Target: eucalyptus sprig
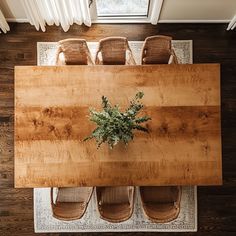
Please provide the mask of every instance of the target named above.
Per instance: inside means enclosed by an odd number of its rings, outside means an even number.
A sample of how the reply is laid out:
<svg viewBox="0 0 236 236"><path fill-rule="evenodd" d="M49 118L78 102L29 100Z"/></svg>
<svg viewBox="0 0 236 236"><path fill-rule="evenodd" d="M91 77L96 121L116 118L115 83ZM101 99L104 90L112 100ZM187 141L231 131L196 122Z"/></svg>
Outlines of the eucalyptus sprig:
<svg viewBox="0 0 236 236"><path fill-rule="evenodd" d="M91 121L97 124L97 128L91 133L91 135L85 138L84 141L89 140L95 138L97 143L97 147L99 148L101 144L107 142L111 150L118 142L123 141L127 145L129 141L133 140L134 136L133 131L134 129L139 130L144 132L148 132L147 128L140 124L152 119L148 116L136 117L143 107L143 105L139 100L143 98L144 94L143 92L138 92L130 103L129 107L123 112L121 112L119 106L117 105L112 106L106 97L102 95L102 103L103 111L97 111L93 109L90 109L90 121Z"/></svg>

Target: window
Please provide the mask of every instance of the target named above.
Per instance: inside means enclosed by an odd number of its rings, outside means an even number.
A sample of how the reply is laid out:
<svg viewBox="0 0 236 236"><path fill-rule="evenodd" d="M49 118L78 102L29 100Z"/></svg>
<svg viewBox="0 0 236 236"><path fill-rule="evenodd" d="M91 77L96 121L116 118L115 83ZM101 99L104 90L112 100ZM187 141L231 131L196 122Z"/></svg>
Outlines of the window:
<svg viewBox="0 0 236 236"><path fill-rule="evenodd" d="M90 0L90 10L92 18L92 22L95 23L144 23L142 22L149 23L150 21L150 13L151 13L150 9L152 5L154 0Z"/></svg>
<svg viewBox="0 0 236 236"><path fill-rule="evenodd" d="M124 0L97 0L97 16L100 17L109 17L111 16L116 17L123 16L127 17L138 16L142 16L147 17L148 15L149 0L128 0L130 1Z"/></svg>

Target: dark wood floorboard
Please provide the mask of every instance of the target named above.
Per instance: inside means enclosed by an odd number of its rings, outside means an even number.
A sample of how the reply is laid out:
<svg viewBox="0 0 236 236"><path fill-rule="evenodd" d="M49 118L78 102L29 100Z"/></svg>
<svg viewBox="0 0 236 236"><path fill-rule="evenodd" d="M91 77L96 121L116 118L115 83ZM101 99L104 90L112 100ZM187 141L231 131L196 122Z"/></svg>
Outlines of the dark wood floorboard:
<svg viewBox="0 0 236 236"><path fill-rule="evenodd" d="M67 33L63 32L61 28L52 26L47 28L46 33L38 32L33 27L28 24L10 24L12 30L7 34L0 34L0 235L17 235L21 236L34 234L33 223L33 208L32 189L13 189L13 123L14 73L14 65L36 65L36 43L39 41L56 41L70 37L81 37L91 41L96 41L104 37L113 35L126 36L130 40L143 40L148 36L158 34L172 35L174 39L193 39L193 54L195 63L221 63L222 109L223 162L223 172L224 184L220 187L199 187L198 192L198 218L199 228L197 233L184 233L187 235L206 236L227 235L231 236L236 235L236 124L236 31L226 31L227 24L161 24L154 26L147 24L121 24L117 25L107 24L101 25L95 24L90 28L74 25ZM99 233L90 233L89 235L102 235ZM158 233L147 233L144 235L155 235ZM107 236L114 235L113 233L106 233ZM178 233L172 233L173 236L180 234ZM145 233L138 233L135 235L142 235ZM168 235L168 233L162 233L162 235ZM134 235L134 233L130 233L127 235ZM62 233L56 235L65 235Z"/></svg>

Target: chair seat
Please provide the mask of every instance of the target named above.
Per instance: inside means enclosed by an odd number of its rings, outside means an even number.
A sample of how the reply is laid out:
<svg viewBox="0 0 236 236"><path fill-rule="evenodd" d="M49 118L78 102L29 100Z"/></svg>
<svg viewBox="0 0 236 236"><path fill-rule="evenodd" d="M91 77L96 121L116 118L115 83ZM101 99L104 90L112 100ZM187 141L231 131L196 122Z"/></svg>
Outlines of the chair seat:
<svg viewBox="0 0 236 236"><path fill-rule="evenodd" d="M127 38L123 37L108 37L99 41L99 46L97 51L95 60L96 64L111 65L121 65L132 64L136 64L134 60L133 55L128 43Z"/></svg>
<svg viewBox="0 0 236 236"><path fill-rule="evenodd" d="M82 39L74 38L70 38L68 39L62 40L58 42L58 48L56 58L56 64L59 65L83 65L94 64L91 57L91 54L88 48L86 40Z"/></svg>
<svg viewBox="0 0 236 236"><path fill-rule="evenodd" d="M84 215L93 192L93 187L80 187L76 188L58 188L58 193L56 198L56 202L54 204L54 196L53 198L54 192L52 187L51 189L51 203L53 215L55 218L63 220L70 220L79 219Z"/></svg>
<svg viewBox="0 0 236 236"><path fill-rule="evenodd" d="M146 38L143 46L142 53L142 58L141 60L142 64L178 64L178 61L176 56L172 48L171 43L172 37L161 35L157 35L155 36L151 36Z"/></svg>
<svg viewBox="0 0 236 236"><path fill-rule="evenodd" d="M178 187L172 186L162 186L158 187L154 186L149 186L147 187L140 187L140 191L142 196L143 201L151 203L169 203L177 201L178 197L179 191Z"/></svg>
<svg viewBox="0 0 236 236"><path fill-rule="evenodd" d="M168 64L171 54L167 53L169 54L163 54L165 53L158 55L154 56L156 55L147 56L143 58L143 63L146 64Z"/></svg>
<svg viewBox="0 0 236 236"><path fill-rule="evenodd" d="M129 186L125 187L121 186L123 187L96 187L97 203L100 216L103 219L110 222L116 223L124 221L130 218L133 212L134 192L134 187Z"/></svg>
<svg viewBox="0 0 236 236"><path fill-rule="evenodd" d="M86 202L89 197L91 194L91 187L70 187L66 188L59 188L57 198L57 202Z"/></svg>
<svg viewBox="0 0 236 236"><path fill-rule="evenodd" d="M116 204L129 203L130 199L129 198L132 193L132 189L130 187L126 187L120 186L122 187L100 187L101 195L100 201L99 204Z"/></svg>
<svg viewBox="0 0 236 236"><path fill-rule="evenodd" d="M148 219L149 219L154 222L159 223L163 223L171 221L177 218L180 210L181 188L182 187L176 186L165 186L157 187L153 186L147 187L140 187L140 192L141 200L144 212Z"/></svg>

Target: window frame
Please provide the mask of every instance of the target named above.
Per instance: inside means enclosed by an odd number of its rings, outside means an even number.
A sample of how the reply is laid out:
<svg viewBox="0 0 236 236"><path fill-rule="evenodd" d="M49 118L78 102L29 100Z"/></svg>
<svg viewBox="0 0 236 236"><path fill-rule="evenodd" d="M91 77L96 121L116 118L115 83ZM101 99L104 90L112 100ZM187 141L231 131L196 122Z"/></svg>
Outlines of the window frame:
<svg viewBox="0 0 236 236"><path fill-rule="evenodd" d="M107 16L99 17L97 14L96 0L90 0L90 9L91 19L92 23L151 23L151 18L153 6L153 1L156 1L154 0L149 0L148 8L148 12L147 16L137 16L133 15L129 16Z"/></svg>

